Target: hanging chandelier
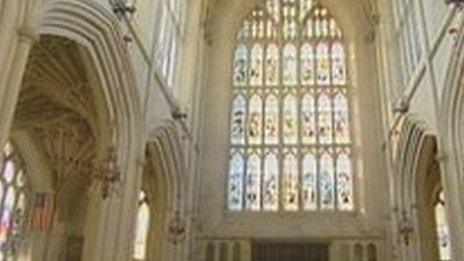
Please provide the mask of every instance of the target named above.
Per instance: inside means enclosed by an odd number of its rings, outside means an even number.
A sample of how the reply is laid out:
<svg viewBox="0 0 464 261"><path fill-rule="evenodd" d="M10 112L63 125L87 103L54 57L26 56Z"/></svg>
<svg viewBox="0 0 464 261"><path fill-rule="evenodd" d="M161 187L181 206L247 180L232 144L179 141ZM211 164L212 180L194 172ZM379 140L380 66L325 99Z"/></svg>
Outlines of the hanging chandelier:
<svg viewBox="0 0 464 261"><path fill-rule="evenodd" d="M133 14L136 10L135 5L135 0L130 1L126 0L109 0L109 2L114 13L119 17L121 17L127 15L129 12L129 14Z"/></svg>
<svg viewBox="0 0 464 261"><path fill-rule="evenodd" d="M113 193L117 193L117 183L121 182L121 177L119 169L117 163L117 156L115 152L115 148L112 146L110 146L107 152L106 158L103 161L100 168L96 172L94 176L94 180L96 180L100 182L102 197L105 200L109 195Z"/></svg>
<svg viewBox="0 0 464 261"><path fill-rule="evenodd" d="M174 216L171 220L168 227L169 238L172 242L175 246L176 245L185 239L186 233L186 221L181 218L180 213L177 209L174 214Z"/></svg>
<svg viewBox="0 0 464 261"><path fill-rule="evenodd" d="M445 2L446 4L454 9L456 9L460 11L464 9L464 0L445 0Z"/></svg>
<svg viewBox="0 0 464 261"><path fill-rule="evenodd" d="M399 222L399 234L401 237L403 241L406 246L409 246L410 242L410 238L414 231L414 225L413 223L407 215L406 211L403 211L401 220Z"/></svg>

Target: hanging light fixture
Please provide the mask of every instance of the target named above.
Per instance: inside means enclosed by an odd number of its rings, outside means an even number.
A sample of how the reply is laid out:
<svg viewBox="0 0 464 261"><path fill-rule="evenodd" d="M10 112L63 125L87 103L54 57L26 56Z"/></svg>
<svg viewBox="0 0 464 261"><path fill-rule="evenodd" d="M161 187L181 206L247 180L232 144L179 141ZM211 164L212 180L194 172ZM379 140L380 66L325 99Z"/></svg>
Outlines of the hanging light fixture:
<svg viewBox="0 0 464 261"><path fill-rule="evenodd" d="M101 167L97 170L97 174L94 177L94 179L100 182L102 197L105 200L112 192L116 192L116 188L114 187L121 179L117 164L117 158L114 147L110 146L107 152L106 158L103 161Z"/></svg>
<svg viewBox="0 0 464 261"><path fill-rule="evenodd" d="M450 7L455 10L460 11L464 10L464 0L445 0L445 3Z"/></svg>
<svg viewBox="0 0 464 261"><path fill-rule="evenodd" d="M109 2L112 8L114 13L119 17L121 17L127 15L129 12L129 14L133 14L136 10L135 5L135 0L109 0Z"/></svg>
<svg viewBox="0 0 464 261"><path fill-rule="evenodd" d="M409 247L410 241L411 234L414 232L414 225L413 223L407 215L406 211L403 211L401 220L399 222L399 233L402 238L405 245Z"/></svg>
<svg viewBox="0 0 464 261"><path fill-rule="evenodd" d="M174 245L176 245L185 239L186 231L186 222L181 218L180 213L178 210L176 210L172 219L168 227L168 231L170 240L172 241Z"/></svg>

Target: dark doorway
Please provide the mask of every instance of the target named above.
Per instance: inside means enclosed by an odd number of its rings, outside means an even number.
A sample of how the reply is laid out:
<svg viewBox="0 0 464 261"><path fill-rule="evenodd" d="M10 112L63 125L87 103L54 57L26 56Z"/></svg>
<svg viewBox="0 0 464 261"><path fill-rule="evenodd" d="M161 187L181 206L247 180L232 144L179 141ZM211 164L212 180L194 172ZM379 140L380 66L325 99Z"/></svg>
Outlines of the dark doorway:
<svg viewBox="0 0 464 261"><path fill-rule="evenodd" d="M252 261L329 261L329 248L327 244L305 244L283 243L254 243L252 247Z"/></svg>

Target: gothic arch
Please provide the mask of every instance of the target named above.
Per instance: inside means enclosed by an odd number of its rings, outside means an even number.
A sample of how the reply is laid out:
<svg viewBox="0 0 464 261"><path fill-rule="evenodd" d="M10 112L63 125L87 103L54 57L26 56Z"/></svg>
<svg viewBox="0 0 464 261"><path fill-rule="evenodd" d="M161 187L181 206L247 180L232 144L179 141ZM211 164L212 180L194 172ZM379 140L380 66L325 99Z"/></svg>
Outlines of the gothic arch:
<svg viewBox="0 0 464 261"><path fill-rule="evenodd" d="M464 248L460 247L464 245L464 173L463 175L464 164L462 160L464 156L464 86L464 31L460 30L456 37L455 42L447 72L444 86L441 95L439 107L441 115L438 129L442 137L439 141L439 145L443 178L443 186L447 199L450 227L454 227L451 233L453 244L453 253L455 257L464 256Z"/></svg>
<svg viewBox="0 0 464 261"><path fill-rule="evenodd" d="M150 230L148 238L147 260L164 260L171 246L167 239L171 236L166 228L178 212L181 218L185 217L185 189L186 183L184 157L182 149L179 130L175 122L168 120L156 129L148 142L146 150L146 167L143 178L143 183L142 188L147 192L149 199L151 217L150 224Z"/></svg>
<svg viewBox="0 0 464 261"><path fill-rule="evenodd" d="M22 1L18 4L11 2L12 10L17 16L18 37L12 38L17 41L14 56L15 61L11 67L22 73L29 51L26 44L38 40L39 36L60 37L69 40L82 48L83 52L87 53L85 64L90 74L92 88L96 87L101 94L99 112L107 116L100 119L97 125L104 126L97 131L104 134L104 129L112 129L114 137L108 134L103 139L115 146L124 186L118 199L110 199L104 202L95 202L97 211L95 222L97 229L88 228L86 232L93 235L85 242L84 253L84 259L109 260L126 260L130 252L130 233L132 229L132 211L127 210L135 210L134 201L137 196L138 178L140 174L137 163L143 154L142 147L144 134L141 110L134 72L122 40L122 35L116 18L104 5L91 1L65 0L53 0L46 3L42 1ZM7 91L4 99L16 100L17 91ZM19 82L22 75L16 73L8 80L14 83ZM119 227L120 229L112 230L108 227Z"/></svg>
<svg viewBox="0 0 464 261"><path fill-rule="evenodd" d="M437 157L437 141L435 136L429 133L425 125L411 117L408 116L402 120L402 130L400 136L400 147L396 164L397 169L396 173L397 177L396 192L398 198L397 221L397 226L403 226L406 219L411 220L413 227L412 234L408 235L410 243L406 242L404 236L400 234L396 235L402 239L401 246L402 252L405 257L411 260L435 260L437 256L436 249L436 240L433 211L433 207L434 201L433 196L437 187L440 183L440 172Z"/></svg>

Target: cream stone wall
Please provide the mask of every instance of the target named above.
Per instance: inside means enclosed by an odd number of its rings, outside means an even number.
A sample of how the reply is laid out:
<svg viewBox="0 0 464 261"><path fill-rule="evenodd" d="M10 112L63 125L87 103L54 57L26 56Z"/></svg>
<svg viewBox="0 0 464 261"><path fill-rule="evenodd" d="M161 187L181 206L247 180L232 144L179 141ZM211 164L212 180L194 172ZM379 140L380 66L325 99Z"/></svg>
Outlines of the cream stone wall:
<svg viewBox="0 0 464 261"><path fill-rule="evenodd" d="M199 230L201 237L253 239L271 239L275 240L298 239L304 240L319 239L332 240L336 238L359 238L374 237L384 240L389 237L389 210L385 207L388 202L388 192L385 155L382 149L382 119L379 105L380 97L376 67L376 51L373 35L376 29L376 25L360 4L353 1L340 1L328 0L320 2L327 6L344 31L350 55L349 63L353 87L353 107L352 114L356 161L356 210L352 213L326 213L322 212L308 213L228 213L226 204L229 143L229 114L231 98L231 67L236 31L241 21L259 1L216 1L216 5L211 7L211 17L208 22L211 44L206 47L205 56L207 60L205 67L206 79L202 94L202 128L200 152L201 193L199 198L200 218Z"/></svg>
<svg viewBox="0 0 464 261"><path fill-rule="evenodd" d="M443 120L448 117L445 108L454 107L457 100L446 98L445 94L455 87L448 83L457 77L449 73L453 70L453 57L458 55L457 49L460 44L462 28L461 17L461 11L447 6L444 1L423 0L425 1L413 0L415 7L414 12L417 18L418 30L412 37L418 37L422 53L419 63L412 75L402 83L400 79L401 71L405 69L398 65L402 57L401 51L396 43L397 39L394 35L394 26L393 13L400 7L393 1L379 1L379 10L380 24L378 52L382 58L380 65L382 77L380 83L383 94L382 104L386 122L385 127L385 139L392 141L388 134L394 133L397 122L406 117L410 117L424 126L426 131L438 139L438 153L437 157L440 161L442 176L447 203L447 213L452 233L452 240L455 260L459 260L463 255L463 236L462 200L459 195L462 191L462 183L456 180L460 178L457 170L449 167L456 158L457 152L449 147L448 133L453 132L453 126ZM408 101L410 110L405 114L393 114L392 103L401 97ZM397 260L421 260L417 254L413 258L402 252L405 247L393 242L398 252ZM390 156L389 172L394 173L396 165ZM396 201L398 195L391 198L392 209L397 209ZM392 230L397 229L398 224L393 217ZM414 237L420 237L420 231L414 231ZM390 184L397 182L390 175ZM393 192L396 185L391 186ZM457 118L450 120L458 122Z"/></svg>

